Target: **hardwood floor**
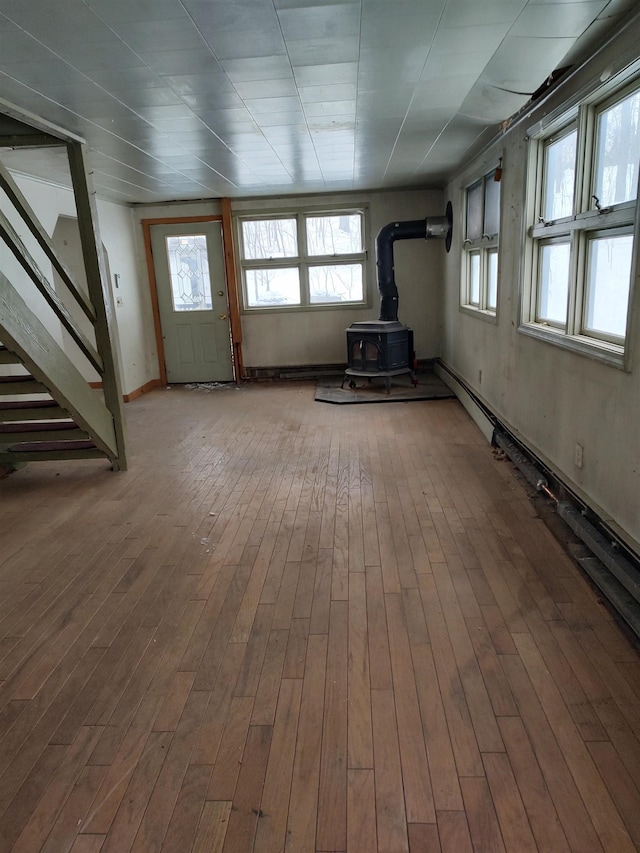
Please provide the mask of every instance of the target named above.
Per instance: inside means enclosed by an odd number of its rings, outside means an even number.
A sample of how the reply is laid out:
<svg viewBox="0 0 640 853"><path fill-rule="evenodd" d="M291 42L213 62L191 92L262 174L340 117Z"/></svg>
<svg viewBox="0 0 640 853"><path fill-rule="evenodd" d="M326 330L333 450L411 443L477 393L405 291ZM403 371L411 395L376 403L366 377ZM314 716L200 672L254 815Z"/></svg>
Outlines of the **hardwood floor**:
<svg viewBox="0 0 640 853"><path fill-rule="evenodd" d="M456 400L342 407L314 402L311 383L214 389L159 389L127 405L130 471L115 475L99 461L34 464L0 482L0 850L21 853L118 853L150 851L254 853L464 853L468 851L619 853L640 849L640 662L639 653L539 519L507 462L498 460Z"/></svg>

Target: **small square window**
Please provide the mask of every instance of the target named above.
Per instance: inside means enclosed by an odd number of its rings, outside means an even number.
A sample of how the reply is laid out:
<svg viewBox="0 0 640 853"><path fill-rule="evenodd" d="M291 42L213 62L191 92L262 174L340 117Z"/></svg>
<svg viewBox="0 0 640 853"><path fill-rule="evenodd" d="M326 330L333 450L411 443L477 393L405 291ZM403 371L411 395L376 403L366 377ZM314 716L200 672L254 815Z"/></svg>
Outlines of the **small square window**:
<svg viewBox="0 0 640 853"><path fill-rule="evenodd" d="M566 325L569 288L570 246L568 242L542 244L540 248L538 293L537 320L552 325L564 327Z"/></svg>
<svg viewBox="0 0 640 853"><path fill-rule="evenodd" d="M587 334L594 334L600 337L624 339L626 328L633 247L633 238L630 233L616 236L596 236L589 240L588 263L588 270L584 308L583 330Z"/></svg>
<svg viewBox="0 0 640 853"><path fill-rule="evenodd" d="M640 90L630 95L604 110L598 115L594 194L602 207L607 207L636 199L638 178L638 167L640 156L640 137L639 128L640 106Z"/></svg>
<svg viewBox="0 0 640 853"><path fill-rule="evenodd" d="M245 309L265 309L318 308L335 305L364 305L366 298L366 253L364 248L365 210L346 209L320 213L300 212L270 216L243 216L238 219L240 263L243 281L243 304Z"/></svg>
<svg viewBox="0 0 640 853"><path fill-rule="evenodd" d="M461 306L484 316L496 315L497 309L498 275L498 241L500 226L500 183L501 171L494 169L466 188L465 207L466 217L463 246L465 261L462 266L463 278L461 285Z"/></svg>
<svg viewBox="0 0 640 853"><path fill-rule="evenodd" d="M634 244L637 210L637 186L640 168L640 82L627 83L612 94L615 81L606 82L606 99L601 91L592 93L566 116L566 126L531 144L531 175L537 179L529 187L532 196L529 208L531 217L526 257L530 275L522 303L522 331L624 368L628 311L633 287Z"/></svg>
<svg viewBox="0 0 640 853"><path fill-rule="evenodd" d="M307 251L309 256L334 256L362 252L362 214L352 214L347 216L306 216Z"/></svg>
<svg viewBox="0 0 640 853"><path fill-rule="evenodd" d="M242 236L244 252L244 257L249 260L262 260L276 258L287 258L296 257L298 253L297 242L297 224L295 219L276 218L278 219L258 219L242 221Z"/></svg>
<svg viewBox="0 0 640 853"><path fill-rule="evenodd" d="M552 140L545 147L544 170L543 205L542 217L547 221L555 220L570 216L573 210L575 181L577 130L573 130L557 139Z"/></svg>

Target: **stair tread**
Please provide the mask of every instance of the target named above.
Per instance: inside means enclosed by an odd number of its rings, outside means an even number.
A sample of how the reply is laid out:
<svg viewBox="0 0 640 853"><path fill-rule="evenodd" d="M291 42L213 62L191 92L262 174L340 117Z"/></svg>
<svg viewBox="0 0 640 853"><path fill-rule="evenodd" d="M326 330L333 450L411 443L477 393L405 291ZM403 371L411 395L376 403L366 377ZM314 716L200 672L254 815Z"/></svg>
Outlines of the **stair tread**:
<svg viewBox="0 0 640 853"><path fill-rule="evenodd" d="M11 384L21 382L32 382L37 383L38 381L32 375L28 374L22 374L24 375L12 376L0 376L0 384Z"/></svg>
<svg viewBox="0 0 640 853"><path fill-rule="evenodd" d="M61 441L48 441L20 442L14 445L9 449L12 454L26 452L40 452L86 450L98 450L92 439L77 439L79 440Z"/></svg>
<svg viewBox="0 0 640 853"><path fill-rule="evenodd" d="M5 423L0 424L0 434L6 434L38 432L55 431L76 430L80 429L74 421L51 421L41 422L37 421Z"/></svg>
<svg viewBox="0 0 640 853"><path fill-rule="evenodd" d="M58 407L59 405L56 400L51 399L49 400L17 401L5 402L0 401L0 411L9 411L17 409L36 409Z"/></svg>

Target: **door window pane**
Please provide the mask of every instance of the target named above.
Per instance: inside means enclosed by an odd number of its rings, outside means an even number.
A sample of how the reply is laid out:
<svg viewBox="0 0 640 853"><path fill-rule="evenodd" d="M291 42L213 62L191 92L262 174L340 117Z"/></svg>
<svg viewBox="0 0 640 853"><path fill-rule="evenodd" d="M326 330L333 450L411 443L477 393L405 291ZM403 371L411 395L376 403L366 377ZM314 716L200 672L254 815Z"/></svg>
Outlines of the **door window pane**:
<svg viewBox="0 0 640 853"><path fill-rule="evenodd" d="M292 305L300 305L300 293L299 272L297 268L269 268L267 269L246 269L245 274L247 302L248 307L268 307Z"/></svg>
<svg viewBox="0 0 640 853"><path fill-rule="evenodd" d="M361 264L342 264L340 265L315 266L309 267L309 285L310 301L312 304L363 301L363 277Z"/></svg>
<svg viewBox="0 0 640 853"><path fill-rule="evenodd" d="M167 236L165 241L170 278L173 307L175 311L193 311L208 310L212 308L210 280L206 236L202 235Z"/></svg>
<svg viewBox="0 0 640 853"><path fill-rule="evenodd" d="M248 220L242 221L243 258L247 260L256 260L276 258L296 257L298 253L297 242L297 223L295 218L280 218L276 219Z"/></svg>
<svg viewBox="0 0 640 853"><path fill-rule="evenodd" d="M633 238L631 234L591 239L589 246L589 263L584 318L585 330L621 338L625 336L633 246Z"/></svg>
<svg viewBox="0 0 640 853"><path fill-rule="evenodd" d="M564 326L566 324L569 282L570 243L544 244L540 251L540 276L538 292L537 320Z"/></svg>
<svg viewBox="0 0 640 853"><path fill-rule="evenodd" d="M543 200L543 219L550 221L572 215L574 194L577 130L573 131L548 144L545 149Z"/></svg>
<svg viewBox="0 0 640 853"><path fill-rule="evenodd" d="M621 203L635 199L637 194L638 166L640 155L639 117L640 113L640 92L636 92L599 114L595 174L595 194L603 207Z"/></svg>
<svg viewBox="0 0 640 853"><path fill-rule="evenodd" d="M345 214L332 216L306 217L307 253L311 256L348 254L362 252L362 218L360 214Z"/></svg>

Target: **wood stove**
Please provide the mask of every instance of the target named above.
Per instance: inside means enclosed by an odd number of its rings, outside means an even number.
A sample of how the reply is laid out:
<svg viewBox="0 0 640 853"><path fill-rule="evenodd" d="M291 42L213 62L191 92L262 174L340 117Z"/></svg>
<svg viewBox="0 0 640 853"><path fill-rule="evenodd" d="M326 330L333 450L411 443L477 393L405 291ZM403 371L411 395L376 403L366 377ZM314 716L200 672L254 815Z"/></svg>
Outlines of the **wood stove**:
<svg viewBox="0 0 640 853"><path fill-rule="evenodd" d="M385 377L387 393L390 393L391 377L406 373L412 373L412 381L415 385L413 331L398 321L398 291L395 281L393 247L396 240L444 238L447 252L451 249L453 215L450 201L444 217L390 223L382 228L376 238L376 250L378 287L381 299L379 320L375 321L364 321L353 323L347 330L348 365L341 387L349 377ZM353 389L356 383L351 378L349 385Z"/></svg>
<svg viewBox="0 0 640 853"><path fill-rule="evenodd" d="M347 330L348 365L344 378L351 377L382 377L386 380L387 392L390 393L390 381L392 377L412 372L413 368L413 331L398 321L378 321L354 322ZM353 378L349 383L353 388Z"/></svg>

